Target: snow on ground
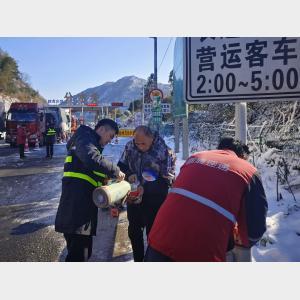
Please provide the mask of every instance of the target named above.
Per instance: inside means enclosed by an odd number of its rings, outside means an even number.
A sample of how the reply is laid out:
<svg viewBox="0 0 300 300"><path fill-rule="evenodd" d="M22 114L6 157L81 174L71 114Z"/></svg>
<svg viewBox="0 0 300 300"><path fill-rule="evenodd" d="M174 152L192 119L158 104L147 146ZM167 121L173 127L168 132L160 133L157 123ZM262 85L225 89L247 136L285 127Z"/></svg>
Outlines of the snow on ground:
<svg viewBox="0 0 300 300"><path fill-rule="evenodd" d="M268 201L269 207L267 217L267 231L259 245L252 247L252 260L260 262L266 261L270 261L274 262L279 261L300 261L300 189L294 191L295 199L291 193L286 188L286 183L280 186L279 191L282 197L278 202L276 188L277 179L276 174L278 162L280 156L277 149L269 149L260 156L254 157L254 162L261 175ZM119 138L118 144L107 145L104 150L103 154L107 156L114 161L117 162L124 148L124 146L131 138ZM19 158L18 154L15 153L8 156L0 157L0 166L4 167L8 160L14 163L19 167L24 164ZM176 175L180 172L180 168L185 161L182 158L182 149L180 148L177 154L176 169ZM291 175L290 183L295 183L299 182L298 170ZM166 143L174 150L174 137L165 137ZM195 141L190 141L190 148L197 144ZM202 149L209 149L210 145L202 145ZM35 156L39 155L33 151L28 156ZM199 145L193 149L199 148Z"/></svg>
<svg viewBox="0 0 300 300"><path fill-rule="evenodd" d="M280 156L277 149L269 149L259 157L255 158L255 166L260 172L268 201L267 226L267 230L260 243L252 248L252 260L260 262L300 262L300 189L293 190L294 196L285 188L288 185L284 184L279 187L279 191L283 198L277 202L277 191L276 193L277 178L276 174L278 162ZM180 148L177 154L176 169L176 176L179 172L181 167L185 161L182 158L182 149ZM169 147L174 148L174 136L164 138ZM291 177L290 184L299 182L299 176L297 170ZM194 141L190 141L190 146L198 144ZM207 145L202 145L202 149L208 149Z"/></svg>
<svg viewBox="0 0 300 300"><path fill-rule="evenodd" d="M295 197L285 188L286 184L280 185L279 188L279 192L282 196L282 199L277 200L277 193L276 189L277 183L277 178L276 174L279 155L276 149L269 149L257 159L256 166L260 172L267 197L269 207L267 217L267 231L258 247L253 247L252 255L254 261L300 261L300 189L296 190L292 188ZM296 173L294 174L290 174L298 177ZM297 181L296 177L292 180Z"/></svg>

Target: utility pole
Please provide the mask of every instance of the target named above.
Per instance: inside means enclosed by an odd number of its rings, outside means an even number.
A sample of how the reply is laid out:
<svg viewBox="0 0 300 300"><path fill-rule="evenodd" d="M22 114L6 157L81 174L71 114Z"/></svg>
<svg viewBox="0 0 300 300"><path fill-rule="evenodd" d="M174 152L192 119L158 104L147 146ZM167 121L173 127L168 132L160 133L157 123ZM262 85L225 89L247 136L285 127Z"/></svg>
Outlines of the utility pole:
<svg viewBox="0 0 300 300"><path fill-rule="evenodd" d="M154 40L154 88L157 88L157 37L152 37Z"/></svg>
<svg viewBox="0 0 300 300"><path fill-rule="evenodd" d="M157 89L157 79L158 81L157 76L157 37L152 37L154 40L154 81L153 79L154 83L154 88ZM157 130L159 133L159 129L160 125L161 124L157 123Z"/></svg>
<svg viewBox="0 0 300 300"><path fill-rule="evenodd" d="M141 121L143 126L144 124L144 91L145 87L143 84L142 93L142 120Z"/></svg>

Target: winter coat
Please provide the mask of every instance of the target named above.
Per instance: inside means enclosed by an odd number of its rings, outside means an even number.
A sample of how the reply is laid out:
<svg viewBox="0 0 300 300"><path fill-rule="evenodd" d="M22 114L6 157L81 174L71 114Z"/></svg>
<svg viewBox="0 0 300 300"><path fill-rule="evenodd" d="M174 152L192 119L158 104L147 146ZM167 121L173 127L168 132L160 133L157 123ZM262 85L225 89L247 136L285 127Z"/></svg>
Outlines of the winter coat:
<svg viewBox="0 0 300 300"><path fill-rule="evenodd" d="M268 207L264 190L256 168L246 161L238 157L232 150L211 150L197 153L191 156L182 167L174 184L158 213L149 236L149 244L152 248L176 261L224 261L230 239L234 235L236 244L249 248L261 238L266 229L266 215Z"/></svg>
<svg viewBox="0 0 300 300"><path fill-rule="evenodd" d="M26 140L26 130L22 127L18 127L17 130L17 143L18 145L23 144L25 144Z"/></svg>
<svg viewBox="0 0 300 300"><path fill-rule="evenodd" d="M156 204L160 205L167 196L168 190L172 183L175 176L175 165L176 157L173 151L167 146L162 138L156 133L151 148L146 152L141 152L135 145L133 140L129 141L126 145L123 153L118 163L118 165L122 172L126 173L126 178L132 174L136 174L140 183L144 189L142 203ZM157 180L151 182L143 180L142 173L145 170L150 170L157 175ZM170 173L172 178L167 179L162 177L170 175Z"/></svg>
<svg viewBox="0 0 300 300"><path fill-rule="evenodd" d="M97 221L97 215L98 209L95 205L92 199L92 193L96 187L105 184L107 177L114 178L118 176L120 170L117 165L105 159L102 153L103 149L99 145L100 136L94 130L87 126L81 125L71 138L67 144L68 155L65 161L64 170L64 176L62 180L62 193L55 221L55 230L64 233L73 233L85 235L96 235Z"/></svg>

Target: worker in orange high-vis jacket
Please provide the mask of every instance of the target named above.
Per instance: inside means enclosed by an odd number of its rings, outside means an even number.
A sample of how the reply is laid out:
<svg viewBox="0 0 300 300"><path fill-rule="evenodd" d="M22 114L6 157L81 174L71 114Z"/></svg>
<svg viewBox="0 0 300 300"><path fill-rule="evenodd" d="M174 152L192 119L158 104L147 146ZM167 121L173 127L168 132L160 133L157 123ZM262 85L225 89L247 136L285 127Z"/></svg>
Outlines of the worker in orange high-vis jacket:
<svg viewBox="0 0 300 300"><path fill-rule="evenodd" d="M165 201L158 212L149 236L148 247L145 257L145 261L194 261L219 262L226 261L226 254L235 247L240 247L246 249L248 253L250 248L259 241L266 229L266 215L268 207L264 190L261 180L255 167L245 160L244 146L238 141L228 137L221 140L217 150L204 151L191 155L182 167L178 176Z"/></svg>

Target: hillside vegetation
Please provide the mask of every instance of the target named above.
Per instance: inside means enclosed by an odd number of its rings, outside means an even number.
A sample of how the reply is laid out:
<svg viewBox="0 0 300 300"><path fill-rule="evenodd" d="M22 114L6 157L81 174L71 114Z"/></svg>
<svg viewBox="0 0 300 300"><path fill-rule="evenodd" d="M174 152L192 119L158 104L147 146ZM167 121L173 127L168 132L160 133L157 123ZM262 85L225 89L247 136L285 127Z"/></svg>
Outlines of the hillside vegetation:
<svg viewBox="0 0 300 300"><path fill-rule="evenodd" d="M40 95L38 91L34 90L26 80L26 75L20 72L16 60L9 55L9 54L5 52L0 49L0 94L1 98L13 98L18 100L21 102L41 102L46 103L46 100Z"/></svg>

